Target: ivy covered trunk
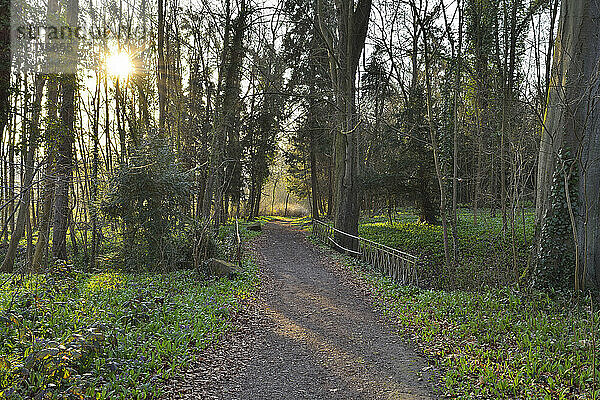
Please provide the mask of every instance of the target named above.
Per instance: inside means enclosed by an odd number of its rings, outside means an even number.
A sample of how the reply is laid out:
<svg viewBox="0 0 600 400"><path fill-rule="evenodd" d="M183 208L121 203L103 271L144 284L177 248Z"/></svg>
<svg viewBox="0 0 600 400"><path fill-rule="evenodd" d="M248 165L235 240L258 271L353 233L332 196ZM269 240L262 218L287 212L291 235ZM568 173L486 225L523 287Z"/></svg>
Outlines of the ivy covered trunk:
<svg viewBox="0 0 600 400"><path fill-rule="evenodd" d="M538 232L536 241L538 277L549 276L548 271L554 271L550 284L563 281L570 276L576 289L600 287L600 176L600 108L597 101L599 93L598 66L600 59L600 41L596 38L600 28L600 4L594 0L563 0L557 37L555 44L551 79L546 113L542 134L537 178L536 217ZM560 252L551 258L552 250L564 247L570 255Z"/></svg>

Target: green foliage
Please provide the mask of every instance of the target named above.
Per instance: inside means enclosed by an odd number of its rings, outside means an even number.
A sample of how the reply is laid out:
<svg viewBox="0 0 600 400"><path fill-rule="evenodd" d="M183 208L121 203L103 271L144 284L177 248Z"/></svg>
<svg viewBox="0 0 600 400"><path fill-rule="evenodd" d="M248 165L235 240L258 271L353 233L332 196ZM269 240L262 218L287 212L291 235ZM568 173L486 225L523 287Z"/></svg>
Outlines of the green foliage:
<svg viewBox="0 0 600 400"><path fill-rule="evenodd" d="M458 234L459 256L458 269L451 271L442 270L444 263L443 234L441 226L420 223L411 209L395 214L393 223L385 222L386 216L380 216L361 222L358 233L363 237L414 254L420 258L422 268L419 272L420 282L427 286L448 286L462 288L478 288L482 286L501 286L513 283L522 271L513 271L512 248L512 237L510 229L504 234L502 228L502 218L487 216L480 212L477 226L473 222L472 213L468 211L462 212L459 216ZM533 213L527 212L525 216L525 225L520 218L515 225L515 241L518 268L525 268L533 235Z"/></svg>
<svg viewBox="0 0 600 400"><path fill-rule="evenodd" d="M218 339L221 333L229 329L229 319L247 297L252 295L258 282L256 265L250 260L244 260L244 274L236 281L220 280L204 284L190 271L161 274L124 274L113 272L94 274L74 273L63 264L47 275L16 277L0 289L0 398L19 399L45 398L52 399L131 399L156 398L159 394L159 383L181 370L191 359L195 349L203 348ZM7 281L8 275L0 275L0 282Z"/></svg>
<svg viewBox="0 0 600 400"><path fill-rule="evenodd" d="M553 176L553 180L550 193L550 207L545 217L541 232L540 249L538 264L533 276L533 283L540 288L563 288L572 287L574 279L575 250L572 227L566 193L565 182L565 176L568 182L569 195L573 212L577 211L577 185L578 177L577 170L570 167L573 163L568 156L561 153L558 158L556 167Z"/></svg>
<svg viewBox="0 0 600 400"><path fill-rule="evenodd" d="M283 56L290 68L285 90L293 95L287 97L288 116L295 120L297 129L289 135L289 144L283 153L288 170L289 178L287 184L288 190L300 199L306 199L313 196L323 205L328 200L326 188L332 185L330 174L333 164L332 149L335 127L335 119L332 115L331 111L334 100L329 72L329 57L323 39L314 23L314 3L301 0L286 0L282 10L293 23L282 38ZM322 10L321 17L325 24L335 22L334 15L329 14L330 8L326 6ZM316 173L318 193L311 193L310 180L310 172ZM311 151L315 157L315 171L310 171L310 157Z"/></svg>
<svg viewBox="0 0 600 400"><path fill-rule="evenodd" d="M424 86L417 84L409 89L408 96L403 106L394 116L395 124L382 124L373 126L372 140L374 144L369 149L369 161L363 170L361 182L363 189L371 198L387 203L388 208L397 203L405 204L409 202L415 203L421 222L436 223L438 214L437 199L437 187L434 173L433 154L430 142L430 135L426 117L427 111L427 105ZM378 77L366 74L364 80L367 87L373 86ZM386 88L385 93L391 92L391 88ZM383 102L384 98L378 100Z"/></svg>
<svg viewBox="0 0 600 400"><path fill-rule="evenodd" d="M553 299L546 293L535 291L518 291L507 288L484 290L478 293L458 291L425 290L399 286L387 278L347 262L348 267L371 286L376 307L394 324L413 338L428 358L432 359L442 371L444 390L450 398L517 399L598 399L600 390L596 384L600 378L600 373L594 369L596 353L600 348L594 336L600 319L600 312L590 313L589 299L584 302L574 304L572 299L555 294Z"/></svg>
<svg viewBox="0 0 600 400"><path fill-rule="evenodd" d="M101 204L101 210L112 217L119 218L123 224L123 253L125 265L132 270L156 269L163 270L190 265L192 244L190 240L193 236L193 228L182 211L191 193L191 180L189 174L179 168L173 150L165 140L155 136L151 136L133 151L128 163L119 167L113 176Z"/></svg>

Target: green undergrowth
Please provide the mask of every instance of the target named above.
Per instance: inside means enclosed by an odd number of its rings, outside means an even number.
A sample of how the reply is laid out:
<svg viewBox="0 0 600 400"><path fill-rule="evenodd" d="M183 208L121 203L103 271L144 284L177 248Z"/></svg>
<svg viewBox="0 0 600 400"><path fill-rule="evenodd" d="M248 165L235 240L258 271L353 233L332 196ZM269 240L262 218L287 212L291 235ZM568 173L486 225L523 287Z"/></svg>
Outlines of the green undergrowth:
<svg viewBox="0 0 600 400"><path fill-rule="evenodd" d="M437 287L441 286L468 289L477 288L487 285L497 287L506 285L516 281L523 273L523 269L526 265L533 234L533 213L525 213L524 225L520 218L515 224L513 253L513 233L509 225L507 230L503 232L501 216L491 217L487 214L480 215L476 225L471 212L461 212L458 225L459 260L457 269L452 271L443 271L444 259L443 235L442 226L419 223L415 214L409 210L395 214L392 224L385 216L373 217L361 220L358 233L363 237L401 250L419 257L422 270L418 272L421 282L427 286Z"/></svg>
<svg viewBox="0 0 600 400"><path fill-rule="evenodd" d="M243 272L234 280L203 280L193 270L167 273L122 273L115 271L92 273L75 272L60 263L48 274L27 276L0 274L0 379L0 398L15 399L150 399L159 396L161 383L183 369L197 351L218 340L221 334L231 328L231 318L246 300L252 298L258 283L257 268L251 257L243 261ZM230 236L231 228L224 228L223 238ZM246 241L251 233L242 232Z"/></svg>
<svg viewBox="0 0 600 400"><path fill-rule="evenodd" d="M296 229L304 230L312 226L312 219L310 216L298 217L293 217L271 216L262 216L256 219L262 222L282 222L287 224Z"/></svg>
<svg viewBox="0 0 600 400"><path fill-rule="evenodd" d="M448 397L466 399L600 399L600 377L597 356L600 345L597 335L600 312L591 312L600 308L589 297L576 299L567 293L547 293L526 289L515 290L508 282L516 282L519 271L514 271L510 237L503 236L501 218L480 218L478 226L473 224L472 214L463 213L459 227L461 265L459 271L445 271L439 266L443 265L442 227L418 223L415 215L409 211L397 215L392 225L384 216L363 220L359 230L362 236L421 256L426 275L435 286L440 285L431 274L455 274L452 286L479 290L436 290L401 286L353 259L328 251L369 286L374 307L416 343L441 372L443 390ZM523 266L533 232L533 216L525 214L525 224L518 222L515 234L518 265Z"/></svg>
<svg viewBox="0 0 600 400"><path fill-rule="evenodd" d="M600 399L600 376L597 357L600 342L596 336L600 312L592 313L590 299L575 300L558 293L550 294L534 291L518 291L510 289L487 289L479 292L430 290L401 286L346 257L336 256L342 258L342 264L369 286L375 308L416 342L428 359L435 363L441 372L443 390L449 398L473 399Z"/></svg>

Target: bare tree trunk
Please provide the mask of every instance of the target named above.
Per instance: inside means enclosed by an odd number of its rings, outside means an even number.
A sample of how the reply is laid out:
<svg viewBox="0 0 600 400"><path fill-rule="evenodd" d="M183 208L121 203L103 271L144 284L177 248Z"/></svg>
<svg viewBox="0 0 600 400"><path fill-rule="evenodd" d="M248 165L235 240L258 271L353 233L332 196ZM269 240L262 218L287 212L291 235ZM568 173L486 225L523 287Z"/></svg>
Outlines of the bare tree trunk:
<svg viewBox="0 0 600 400"><path fill-rule="evenodd" d="M260 206L262 195L262 184L259 184L257 190L255 205L254 216L257 217L260 215Z"/></svg>
<svg viewBox="0 0 600 400"><path fill-rule="evenodd" d="M0 0L0 136L5 137L5 129L8 124L10 113L10 88L11 66L11 0Z"/></svg>
<svg viewBox="0 0 600 400"><path fill-rule="evenodd" d="M43 89L45 82L45 78L41 75L36 75L35 84L35 95L33 107L33 114L29 126L29 130L30 134L26 149L25 172L21 187L21 193L19 205L19 209L15 229L12 233L11 238L7 252L3 262L1 270L7 272L12 272L18 245L24 233L26 223L28 219L30 202L31 190L34 174L34 160L36 148L36 144L39 136L39 123L41 111L41 104ZM29 240L31 235L27 235Z"/></svg>
<svg viewBox="0 0 600 400"><path fill-rule="evenodd" d="M203 217L208 218L210 214L212 200L214 208L213 217L215 226L219 226L221 222L223 197L225 188L223 167L224 143L228 131L235 128L240 111L239 100L241 65L244 53L243 41L246 24L247 13L245 0L242 0L239 13L235 20L233 30L233 36L229 44L229 28L227 27L224 41L223 58L224 84L222 96L218 96L220 104L217 108L217 114L215 122L212 151L208 177L203 204Z"/></svg>
<svg viewBox="0 0 600 400"><path fill-rule="evenodd" d="M314 138L315 132L314 128L312 126L310 136L310 159L311 181L312 212L312 218L318 220L319 218L318 196L319 196L316 166L316 155L315 142ZM289 198L289 191L286 198L286 215L287 213L287 198Z"/></svg>
<svg viewBox="0 0 600 400"><path fill-rule="evenodd" d="M15 229L14 219L15 207L15 167L16 169L15 160L15 133L13 128L9 133L8 154L8 165L9 169L8 186L8 195L9 203L8 210L9 220L7 221L10 229L11 235ZM13 123L13 126L17 125Z"/></svg>
<svg viewBox="0 0 600 400"><path fill-rule="evenodd" d="M462 46L463 20L460 0L457 1L458 23L458 43L455 68L455 82L453 104L453 164L452 187L452 221L451 225L453 246L453 263L455 270L458 266L458 236L457 229L458 219L457 214L458 170L458 137L460 132L459 123L460 121L458 109L459 105L459 95L461 86L462 60ZM450 25L446 22L447 29L451 29ZM453 49L452 53L454 53L454 45L451 41ZM444 10L444 17L446 15Z"/></svg>
<svg viewBox="0 0 600 400"><path fill-rule="evenodd" d="M90 215L92 226L91 261L90 266L95 270L98 251L99 240L98 229L98 212L97 208L98 192L99 153L99 127L100 105L100 76L97 77L95 95L93 103L93 118L92 139L93 143L92 158L91 195L91 209Z"/></svg>
<svg viewBox="0 0 600 400"><path fill-rule="evenodd" d="M55 259L67 259L66 240L70 212L69 203L69 189L71 185L73 166L74 119L75 75L66 75L61 80L61 96L62 100L60 114L60 135L58 141L56 167L56 179L54 209L53 230L53 241L52 252Z"/></svg>
<svg viewBox="0 0 600 400"><path fill-rule="evenodd" d="M286 194L285 206L284 217L287 217L288 211L288 203L290 195L290 193L288 190ZM313 212L313 217L314 219L318 219L318 212L317 210L317 214L316 218L314 215L315 215Z"/></svg>
<svg viewBox="0 0 600 400"><path fill-rule="evenodd" d="M124 125L124 121L122 121L122 111L121 102L122 104L121 83L119 77L117 77L115 85L115 109L117 129L119 136L120 153L119 154L119 164L124 166L127 158L126 153L126 141Z"/></svg>
<svg viewBox="0 0 600 400"><path fill-rule="evenodd" d="M50 228L50 222L52 214L52 207L55 184L54 173L54 162L56 150L55 148L56 130L58 96L58 81L56 75L51 75L49 78L47 95L48 99L47 103L48 107L48 123L46 127L45 140L46 163L44 177L44 187L42 195L42 207L39 224L38 236L32 261L32 271L39 271L42 264L42 261L47 252L47 247L49 242Z"/></svg>
<svg viewBox="0 0 600 400"><path fill-rule="evenodd" d="M11 58L11 4L10 0L0 0L0 136L2 139L9 137L7 145L10 153L12 145L10 141L10 133L7 134L7 128L9 121L10 99ZM2 176L0 183L2 186L2 194L0 198L3 202L12 198L7 187L8 182L6 180L8 171L13 171L13 165L6 162L5 158L6 154L0 154L3 163L1 172ZM8 236L6 228L6 223L12 215L9 209L5 208L2 213L3 217L2 221L4 222L2 230L0 233L0 241L4 242ZM0 147L2 147L3 140L0 140Z"/></svg>
<svg viewBox="0 0 600 400"><path fill-rule="evenodd" d="M578 197L573 218L577 240L574 244L576 248L575 289L596 288L600 286L600 198L600 112L596 99L600 96L600 84L597 67L600 60L600 45L596 37L600 29L600 4L594 0L563 0L557 37L554 50L554 62L540 149L537 180L536 211L537 231L541 232L545 226L552 223L549 217L553 208L550 196L559 153L569 153L574 160L578 177L577 191ZM536 247L540 258L541 239L538 232Z"/></svg>
<svg viewBox="0 0 600 400"><path fill-rule="evenodd" d="M8 167L6 158L4 150L4 142L5 136L2 134L0 134L0 204L4 204L7 199L7 179L6 181ZM7 220L7 210L5 206L0 211L0 222L1 220L3 225ZM0 244L5 244L5 236L1 230L0 232Z"/></svg>
<svg viewBox="0 0 600 400"><path fill-rule="evenodd" d="M279 175L275 177L273 184L271 202L271 215L274 215L274 205L276 193L276 191L279 179Z"/></svg>
<svg viewBox="0 0 600 400"><path fill-rule="evenodd" d="M358 160L357 139L359 127L359 122L357 117L355 99L355 82L359 59L364 47L372 3L372 0L359 0L355 7L353 0L338 0L336 4L337 22L337 47L334 47L333 34L323 25L322 3L318 1L319 26L329 50L331 76L335 89L337 106L339 115L339 126L334 139L335 167L335 194L334 223L336 228L352 235L357 235L360 209L358 190L358 175L359 165ZM345 248L353 250L359 245L355 240L343 235L336 235L336 242Z"/></svg>
<svg viewBox="0 0 600 400"><path fill-rule="evenodd" d="M481 124L481 118L479 108L479 103L480 102L476 101L476 112L475 110L477 121L477 136L476 145L477 143L476 160L475 183L472 202L473 206L473 221L474 225L478 225L478 202L481 192L481 180L482 158L482 136L483 134Z"/></svg>
<svg viewBox="0 0 600 400"><path fill-rule="evenodd" d="M430 70L430 56L428 46L428 30L422 20L421 21L423 32L424 55L425 61L425 73L427 96L427 108L430 137L433 150L434 163L440 192L440 214L442 221L445 264L446 270L449 271L451 264L449 247L446 212L446 197L442 173L439 161L438 151L437 134L434 128L432 110L432 96Z"/></svg>
<svg viewBox="0 0 600 400"><path fill-rule="evenodd" d="M165 65L166 65L164 53L165 47L164 43L165 39L165 0L158 0L158 22L157 45L158 56L157 75L158 92L159 102L159 134L164 136L165 132L166 106L166 93L167 89L166 82L167 77Z"/></svg>
<svg viewBox="0 0 600 400"><path fill-rule="evenodd" d="M61 87L60 132L57 144L56 177L53 229L53 244L52 248L53 258L65 260L67 258L66 239L69 221L69 215L71 211L69 207L69 189L71 185L73 169L73 153L74 135L76 76L76 64L72 66L73 72L61 76ZM76 26L78 19L78 0L69 0L67 6L67 15L66 22L68 26ZM76 53L78 49L74 48L72 62L77 63Z"/></svg>

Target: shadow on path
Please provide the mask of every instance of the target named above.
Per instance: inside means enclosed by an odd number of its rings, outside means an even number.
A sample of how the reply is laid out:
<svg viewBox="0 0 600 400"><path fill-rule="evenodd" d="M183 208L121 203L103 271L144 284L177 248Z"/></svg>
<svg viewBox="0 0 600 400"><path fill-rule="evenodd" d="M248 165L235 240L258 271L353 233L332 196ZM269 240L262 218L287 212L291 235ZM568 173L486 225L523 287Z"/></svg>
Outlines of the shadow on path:
<svg viewBox="0 0 600 400"><path fill-rule="evenodd" d="M215 398L252 400L271 399L425 399L436 398L426 362L373 312L364 294L354 285L348 283L330 259L306 240L305 235L282 222L271 222L264 227L264 232L256 243L263 282L259 298L257 317L263 321L253 334L256 339L248 349L247 359L240 371L229 378Z"/></svg>

